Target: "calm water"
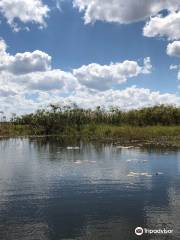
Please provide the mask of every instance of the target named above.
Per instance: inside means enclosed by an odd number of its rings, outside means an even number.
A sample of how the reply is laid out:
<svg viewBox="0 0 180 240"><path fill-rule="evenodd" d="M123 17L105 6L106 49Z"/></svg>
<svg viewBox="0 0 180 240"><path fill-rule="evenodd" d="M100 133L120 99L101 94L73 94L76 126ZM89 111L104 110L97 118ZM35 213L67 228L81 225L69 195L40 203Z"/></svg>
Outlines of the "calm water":
<svg viewBox="0 0 180 240"><path fill-rule="evenodd" d="M79 144L80 148L75 150L67 149L67 144L51 141L51 142L23 139L0 140L0 240L58 240L62 239L75 240L100 240L169 239L180 239L180 152L154 149L149 150L133 149L119 149L111 145L95 144ZM138 238L134 233L134 229L138 226L155 229L163 228L175 230L172 235L145 235Z"/></svg>

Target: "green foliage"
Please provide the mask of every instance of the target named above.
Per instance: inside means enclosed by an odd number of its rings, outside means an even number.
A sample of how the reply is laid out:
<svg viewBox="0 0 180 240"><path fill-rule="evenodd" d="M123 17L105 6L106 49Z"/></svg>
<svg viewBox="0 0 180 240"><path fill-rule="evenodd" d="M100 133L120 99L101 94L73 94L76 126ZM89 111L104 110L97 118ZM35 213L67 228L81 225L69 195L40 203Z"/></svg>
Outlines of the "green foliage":
<svg viewBox="0 0 180 240"><path fill-rule="evenodd" d="M117 108L111 108L107 111L99 107L94 110L88 109L87 110L79 108L76 106L73 107L53 105L52 104L46 109L41 109L37 111L33 114L27 114L20 117L17 117L12 121L16 124L29 125L34 132L35 133L43 133L47 134L58 133L64 132L67 128L71 128L75 129L80 132L84 126L90 125L91 126L89 130L92 135L95 131L95 125L100 124L114 125L119 126L119 125L142 126L154 126L158 125L162 126L179 125L180 123L180 107L162 105L158 106L144 108L136 110L124 111ZM110 130L108 128L106 131L106 135L108 135Z"/></svg>

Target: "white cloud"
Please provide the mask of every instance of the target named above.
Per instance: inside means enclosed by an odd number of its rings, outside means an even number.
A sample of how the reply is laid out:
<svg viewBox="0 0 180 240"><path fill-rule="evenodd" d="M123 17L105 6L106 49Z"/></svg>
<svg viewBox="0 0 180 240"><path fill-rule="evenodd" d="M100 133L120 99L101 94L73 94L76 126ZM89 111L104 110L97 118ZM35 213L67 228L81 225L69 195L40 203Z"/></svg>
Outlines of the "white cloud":
<svg viewBox="0 0 180 240"><path fill-rule="evenodd" d="M10 55L7 51L7 46L4 40L0 40L0 86L6 87L9 86L17 92L15 93L33 90L50 91L54 90L67 92L72 91L78 86L76 78L69 72L65 72L59 69L52 69L51 64L51 58L48 54L38 50L32 52L18 53L14 55ZM2 91L6 91L4 88Z"/></svg>
<svg viewBox="0 0 180 240"><path fill-rule="evenodd" d="M149 37L157 37L155 36L162 37L166 37L170 40L175 40L180 39L180 11L176 12L172 12L168 15L164 17L162 15L158 15L154 17L151 18L149 22L147 22L143 30L143 32L144 36Z"/></svg>
<svg viewBox="0 0 180 240"><path fill-rule="evenodd" d="M0 55L1 57L6 54L7 45L6 44L4 40L2 39L0 39Z"/></svg>
<svg viewBox="0 0 180 240"><path fill-rule="evenodd" d="M6 19L9 25L13 27L15 31L16 31L20 30L17 24L17 19L21 21L23 23L28 23L30 22L38 24L42 27L46 27L45 17L46 19L50 10L47 5L43 4L44 3L40 0L1 0L0 3L0 11Z"/></svg>
<svg viewBox="0 0 180 240"><path fill-rule="evenodd" d="M66 72L59 69L51 69L43 67L39 68L39 66L45 66L47 65L37 64L37 66L29 63L29 57L27 61L21 64L19 62L12 62L15 64L5 64L1 63L0 66L1 78L7 82L16 84L16 88L20 89L22 91L26 89L32 90L51 91L72 92L77 89L84 87L96 90L103 91L114 88L114 84L120 84L127 81L130 78L135 77L141 74L150 74L152 66L151 65L150 58L144 58L144 65L140 66L136 61L125 61L121 63L117 63L103 66L95 63L90 64L86 66L85 65L77 69L72 70L72 72ZM15 58L11 55L12 59ZM9 61L9 54L8 59Z"/></svg>
<svg viewBox="0 0 180 240"><path fill-rule="evenodd" d="M61 13L62 11L61 4L66 0L55 0L57 10L58 9Z"/></svg>
<svg viewBox="0 0 180 240"><path fill-rule="evenodd" d="M167 49L167 54L170 56L180 57L180 41L175 41L173 42L168 44ZM180 24L179 27L180 29Z"/></svg>
<svg viewBox="0 0 180 240"><path fill-rule="evenodd" d="M180 80L180 69L178 72L178 80Z"/></svg>
<svg viewBox="0 0 180 240"><path fill-rule="evenodd" d="M81 68L75 69L73 71L73 75L77 78L80 83L81 84L89 88L93 89L102 90L100 91L106 90L113 87L111 86L114 84L120 84L125 82L130 78L138 76L140 74L149 74L151 70L152 67L150 62L150 58L146 58L145 60L144 58L144 66L140 66L137 62L133 61L129 61L127 60L121 63L117 63L108 65L100 65L95 63L80 67Z"/></svg>
<svg viewBox="0 0 180 240"><path fill-rule="evenodd" d="M141 73L146 74L150 74L152 70L152 66L150 57L146 57L144 60L144 65L145 66L141 67Z"/></svg>
<svg viewBox="0 0 180 240"><path fill-rule="evenodd" d="M145 58L143 66L141 66L135 61L126 61L119 63L102 66L98 64L92 64L75 69L71 72L66 72L59 69L50 69L50 62L44 64L40 71L36 71L38 67L31 68L32 72L25 66L29 65L29 59L34 59L33 54L28 52L27 65L23 62L21 71L16 67L20 65L16 63L16 60L19 64L19 58L15 58L18 54L12 56L7 53L7 47L4 41L2 39L0 42L1 67L3 65L3 61L10 64L4 69L0 71L0 110L4 111L6 115L10 116L10 113L15 112L19 114L22 114L33 111L40 107L46 106L51 103L56 103L65 104L76 103L78 106L86 108L92 108L98 105L108 107L114 105L126 109L135 108L150 105L165 103L180 104L180 98L173 94L162 94L159 92L152 92L148 89L138 88L134 86L123 90L113 90L113 83L121 83L125 81L129 78L134 77L140 74L149 74L152 68L150 58ZM12 72L12 61L14 68ZM40 54L40 56L45 56L47 55ZM22 53L21 57L25 55Z"/></svg>
<svg viewBox="0 0 180 240"><path fill-rule="evenodd" d="M129 78L138 76L140 74L149 74L152 69L150 58L145 58L143 66L134 61L126 61L103 66L95 63L75 69L70 72L66 72L59 69L52 69L51 64L51 57L47 54L41 51L37 51L30 53L18 53L14 55L10 55L7 51L7 44L1 39L0 44L0 110L4 111L6 115L10 115L10 113L15 112L19 114L31 112L42 106L46 106L51 103L57 103L64 104L75 103L81 107L90 108L96 107L98 105L108 107L114 105L126 109L134 108L163 103L174 104L180 105L180 98L174 94L162 94L159 92L153 92L148 89L140 88L134 86L123 90L113 90L113 84L120 84L128 80Z"/></svg>
<svg viewBox="0 0 180 240"><path fill-rule="evenodd" d="M171 104L180 105L180 97L174 94L166 93L162 94L158 91L150 91L149 89L141 88L137 88L136 86L132 86L123 90L109 90L102 92L90 91L87 89L82 89L75 92L75 93L68 96L64 96L57 91L51 92L34 91L28 92L21 92L15 95L11 95L6 97L0 97L0 110L4 111L8 115L16 110L16 113L20 114L34 111L40 107L45 107L51 103L58 103L63 105L75 103L80 107L87 108L94 108L100 106L107 108L111 106L116 106L124 110L136 108L140 108L146 106L151 106L159 104ZM33 95L37 96L33 98L27 97L29 94Z"/></svg>
<svg viewBox="0 0 180 240"><path fill-rule="evenodd" d="M171 70L175 70L179 68L179 65L170 65L169 69Z"/></svg>
<svg viewBox="0 0 180 240"><path fill-rule="evenodd" d="M42 72L34 72L26 74L20 75L16 75L11 73L5 72L1 72L0 75L0 83L1 89L6 90L6 88L10 89L17 94L27 92L29 93L34 91L49 92L55 92L67 94L72 93L77 89L79 85L76 79L71 73L62 71L59 69L52 69L54 70L50 70Z"/></svg>
<svg viewBox="0 0 180 240"><path fill-rule="evenodd" d="M180 65L170 65L169 69L172 70L176 70L177 72L177 79L180 80Z"/></svg>
<svg viewBox="0 0 180 240"><path fill-rule="evenodd" d="M14 56L11 56L7 57L7 61L5 61L3 66L2 67L3 70L6 70L15 74L26 74L31 72L42 71L46 71L51 69L51 57L47 54L41 51L37 50L33 52L18 53Z"/></svg>
<svg viewBox="0 0 180 240"><path fill-rule="evenodd" d="M149 1L141 0L111 0L113 1L105 0L73 0L74 7L78 8L80 12L84 12L84 20L86 24L91 23L98 21L113 22L122 24L126 24L143 20L147 20L150 19L146 24L143 30L144 36L149 37L165 37L169 40L176 40L180 39L180 0L147 0ZM167 16L162 16L164 15L159 13L164 10L167 10Z"/></svg>
<svg viewBox="0 0 180 240"><path fill-rule="evenodd" d="M171 94L162 94L159 92L153 92L148 89L140 88L135 87L137 86L133 86L122 90L113 90L113 89L102 92L91 92L87 90L80 91L78 92L73 96L68 97L66 100L67 104L69 102L74 102L78 104L76 105L86 108L90 108L88 107L94 108L98 105L107 108L111 106L116 106L125 109L140 108L140 107L153 105L165 103L168 104L174 104L179 103L180 105L180 98L175 95Z"/></svg>
<svg viewBox="0 0 180 240"><path fill-rule="evenodd" d="M17 93L12 90L6 87L0 87L0 97L4 97L15 96L16 94Z"/></svg>
<svg viewBox="0 0 180 240"><path fill-rule="evenodd" d="M61 90L67 91L75 85L72 79L75 81L72 75L68 73L58 70L51 70L51 57L47 54L43 52L38 50L31 53L29 52L22 53L18 53L14 55L10 55L7 51L7 46L4 40L0 39L0 87L1 85L0 92L0 96L5 95L12 92L8 90L10 89L17 94L32 90L50 91L56 89L60 91Z"/></svg>
<svg viewBox="0 0 180 240"><path fill-rule="evenodd" d="M32 90L50 91L54 90L55 91L60 91L66 93L64 92L74 91L78 85L76 80L72 74L67 72L62 71L59 69L54 69L54 70L43 72L39 72L31 74L26 75L26 76L27 77L23 78L23 82L26 84L26 88Z"/></svg>
<svg viewBox="0 0 180 240"><path fill-rule="evenodd" d="M174 65L171 65L170 68L170 70L177 70L177 79L180 80L180 65L175 65L174 68L172 66ZM175 69L175 67L176 67L176 68Z"/></svg>
<svg viewBox="0 0 180 240"><path fill-rule="evenodd" d="M37 50L33 52L18 53L14 56L7 53L7 46L4 40L0 40L0 71L5 71L10 72L17 75L22 74L26 74L31 72L42 71L46 71L51 69L51 58L48 54L41 51Z"/></svg>
<svg viewBox="0 0 180 240"><path fill-rule="evenodd" d="M112 1L106 0L73 0L74 6L78 8L80 12L84 12L84 17L85 23L92 23L98 20L109 22L115 22L125 24L142 20L147 19L147 18L156 14L161 11L166 9L171 11L176 10L180 7L180 0L147 0L149 1L143 0L110 0Z"/></svg>
<svg viewBox="0 0 180 240"><path fill-rule="evenodd" d="M130 78L135 77L141 74L150 74L152 69L151 61L149 57L145 58L142 66L137 63L139 62L126 60L126 61L118 63L112 63L109 65L102 65L95 63L87 65L81 66L80 68L72 70L71 72L66 72L59 69L51 69L51 57L47 54L38 50L33 52L18 53L14 55L10 55L7 51L7 46L4 40L0 40L0 86L11 86L16 92L33 91L43 91L45 92L52 91L50 92L57 91L60 93L68 94L72 94L78 89L88 89L100 91L104 91L109 89L113 89L116 85L125 82Z"/></svg>

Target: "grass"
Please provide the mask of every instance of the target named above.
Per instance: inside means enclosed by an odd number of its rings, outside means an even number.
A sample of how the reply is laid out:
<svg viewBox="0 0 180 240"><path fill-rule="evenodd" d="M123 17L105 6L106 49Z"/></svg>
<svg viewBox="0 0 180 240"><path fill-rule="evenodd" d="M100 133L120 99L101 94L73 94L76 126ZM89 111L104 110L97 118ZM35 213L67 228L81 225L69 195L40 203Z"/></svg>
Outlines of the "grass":
<svg viewBox="0 0 180 240"><path fill-rule="evenodd" d="M164 147L176 147L180 148L180 126L158 126L136 127L127 125L121 126L107 125L101 124L99 125L90 125L85 127L82 131L82 136L89 136L89 138L97 139L102 140L109 140L109 141L125 145L132 145L141 146L142 144L148 146L155 146L153 145Z"/></svg>
<svg viewBox="0 0 180 240"><path fill-rule="evenodd" d="M14 136L29 135L31 132L28 126L24 125L16 125L9 123L4 123L2 124L1 122L0 127L0 136L4 137L8 136L12 136L12 137Z"/></svg>
<svg viewBox="0 0 180 240"><path fill-rule="evenodd" d="M150 138L166 136L167 137L169 136L176 137L180 136L180 126L156 126L138 127L126 125L120 126L119 126L100 124L98 125L92 124L86 126L82 128L81 133L82 136L97 137L104 137L117 138L136 139L148 139Z"/></svg>
<svg viewBox="0 0 180 240"><path fill-rule="evenodd" d="M142 127L126 125L118 126L114 125L100 124L88 124L90 125L85 125L83 126L79 129L71 127L67 128L62 132L56 132L55 134L71 135L75 135L94 138L95 137L99 138L104 137L116 138L137 139L146 139L165 136L163 137L180 137L180 126L150 126ZM27 125L16 125L12 124L8 123L10 124L1 124L0 127L0 135L3 136L8 136L10 135L15 136L20 135L18 136L25 135L39 135L39 132L37 132L32 129ZM41 134L45 134L42 132L41 130Z"/></svg>
<svg viewBox="0 0 180 240"><path fill-rule="evenodd" d="M100 124L90 124L88 125L84 125L77 129L72 127L67 128L62 132L56 132L55 135L66 136L73 138L77 137L95 140L99 140L117 141L129 144L130 143L143 142L147 144L166 145L171 146L176 146L180 147L180 126L156 126L138 127L126 125L118 126L114 125ZM31 136L46 135L42 131L40 132L35 131L27 125L13 125L15 124L6 124L0 125L0 136L7 136L11 137L24 136Z"/></svg>

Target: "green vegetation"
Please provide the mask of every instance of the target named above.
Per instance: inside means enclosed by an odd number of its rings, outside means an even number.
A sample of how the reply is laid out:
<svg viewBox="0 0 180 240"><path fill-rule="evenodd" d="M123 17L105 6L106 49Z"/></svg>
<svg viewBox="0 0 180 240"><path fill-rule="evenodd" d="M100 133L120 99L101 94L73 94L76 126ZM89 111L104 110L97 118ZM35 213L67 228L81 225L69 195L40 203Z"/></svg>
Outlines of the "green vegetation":
<svg viewBox="0 0 180 240"><path fill-rule="evenodd" d="M23 125L19 125L5 122L0 124L0 136L16 136L27 135L31 134L31 130L30 130L29 126Z"/></svg>
<svg viewBox="0 0 180 240"><path fill-rule="evenodd" d="M99 107L94 110L89 109L87 110L81 109L74 106L73 108L69 107L63 107L56 105L51 105L46 109L39 110L34 113L12 118L11 123L1 124L0 131L0 135L58 135L76 137L74 136L96 139L104 138L109 139L125 139L130 140L134 139L145 140L166 138L166 140L173 137L177 142L180 136L180 107L162 105L158 106L144 108L137 110L123 111L117 108L112 108L107 111Z"/></svg>
<svg viewBox="0 0 180 240"><path fill-rule="evenodd" d="M112 108L107 111L98 107L94 110L88 109L88 110L77 108L76 106L73 108L67 107L63 107L56 105L50 105L49 108L36 111L34 114L29 114L19 117L14 117L13 122L17 124L30 125L35 128L43 128L46 133L57 131L63 131L67 127L72 127L78 129L84 125L91 124L104 124L119 125L142 126L151 126L160 125L164 126L175 125L180 125L180 108L172 106L166 106L162 105L153 107L143 108L138 110L122 111L117 108Z"/></svg>

